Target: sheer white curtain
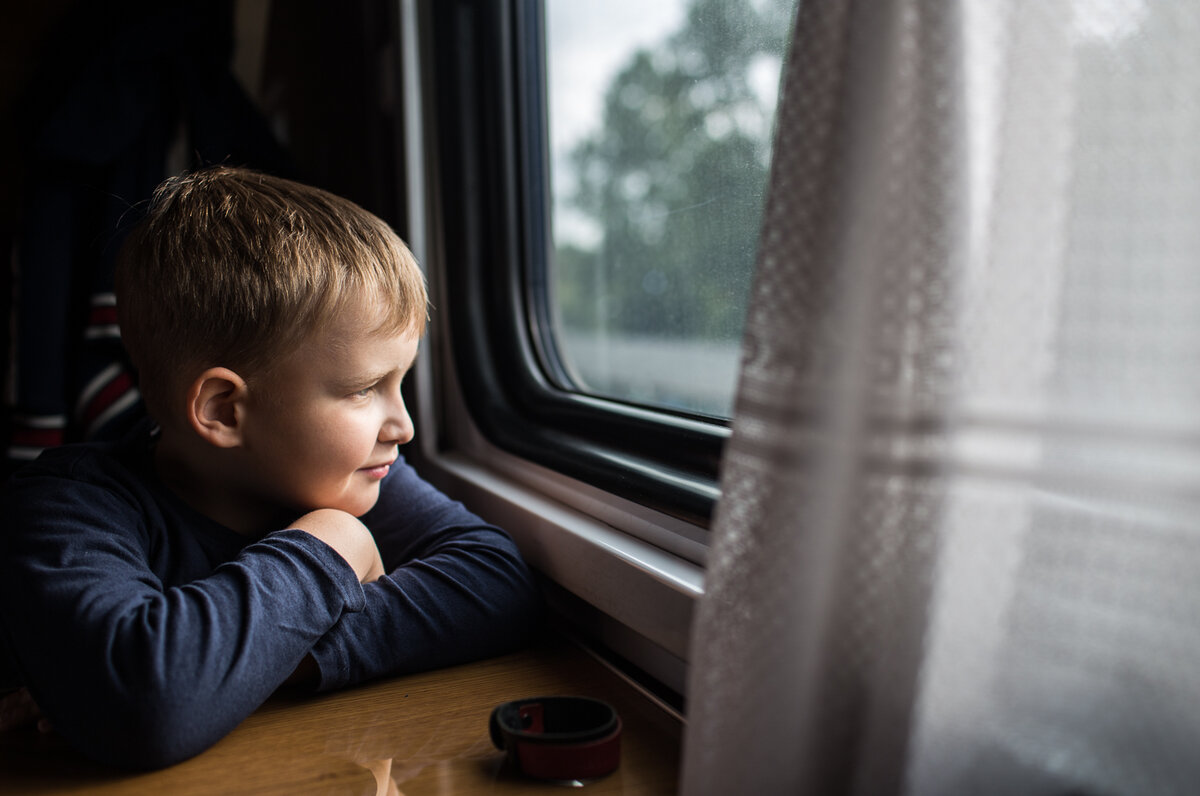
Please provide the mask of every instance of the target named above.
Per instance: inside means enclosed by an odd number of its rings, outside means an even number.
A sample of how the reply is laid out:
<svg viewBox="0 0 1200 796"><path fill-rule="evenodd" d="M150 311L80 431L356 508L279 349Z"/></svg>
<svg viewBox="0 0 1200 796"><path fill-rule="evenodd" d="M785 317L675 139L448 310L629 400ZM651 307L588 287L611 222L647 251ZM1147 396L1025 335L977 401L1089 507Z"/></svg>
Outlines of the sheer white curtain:
<svg viewBox="0 0 1200 796"><path fill-rule="evenodd" d="M706 591L694 632L682 789L685 794L1132 794L1200 792L1200 3L1189 0L801 0L779 111L775 156L732 435L725 461Z"/></svg>

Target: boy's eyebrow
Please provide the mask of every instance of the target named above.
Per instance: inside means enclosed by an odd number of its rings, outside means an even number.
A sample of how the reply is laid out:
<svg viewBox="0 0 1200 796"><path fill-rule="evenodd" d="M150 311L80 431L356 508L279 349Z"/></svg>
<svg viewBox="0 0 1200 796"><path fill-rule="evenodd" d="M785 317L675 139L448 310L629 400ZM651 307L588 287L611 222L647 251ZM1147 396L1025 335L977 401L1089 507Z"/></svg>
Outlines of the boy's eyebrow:
<svg viewBox="0 0 1200 796"><path fill-rule="evenodd" d="M367 386L380 381L389 375L398 372L405 375L415 363L418 350L410 361L402 367L381 369L376 371L366 371L338 382L340 386L348 389Z"/></svg>

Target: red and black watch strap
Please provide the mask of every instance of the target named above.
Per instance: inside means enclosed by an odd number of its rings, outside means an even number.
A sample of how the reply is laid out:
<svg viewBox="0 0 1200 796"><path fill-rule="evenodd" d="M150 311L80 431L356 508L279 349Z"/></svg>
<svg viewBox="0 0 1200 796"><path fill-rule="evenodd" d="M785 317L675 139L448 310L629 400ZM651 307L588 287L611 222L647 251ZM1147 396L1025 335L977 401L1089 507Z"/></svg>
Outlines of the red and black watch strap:
<svg viewBox="0 0 1200 796"><path fill-rule="evenodd" d="M621 721L614 708L604 701L585 697L552 696L527 699L504 703L493 710L488 724L493 745L507 753L508 760L527 776L550 780L582 780L599 778L612 772L619 766Z"/></svg>

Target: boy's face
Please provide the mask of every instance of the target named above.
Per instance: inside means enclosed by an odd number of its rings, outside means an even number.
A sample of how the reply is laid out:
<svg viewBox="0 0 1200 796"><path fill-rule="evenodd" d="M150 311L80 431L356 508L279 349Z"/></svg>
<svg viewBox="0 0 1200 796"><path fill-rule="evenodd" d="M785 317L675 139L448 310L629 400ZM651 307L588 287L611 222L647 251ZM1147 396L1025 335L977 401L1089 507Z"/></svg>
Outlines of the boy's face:
<svg viewBox="0 0 1200 796"><path fill-rule="evenodd" d="M321 508L336 508L360 517L378 500L380 482L398 453L397 446L412 440L414 430L400 391L402 380L416 358L419 338L415 330L397 335L374 331L378 314L373 306L362 306L355 312L345 312L281 360L269 376L252 385L243 424L243 441L255 492L274 507L304 512Z"/></svg>

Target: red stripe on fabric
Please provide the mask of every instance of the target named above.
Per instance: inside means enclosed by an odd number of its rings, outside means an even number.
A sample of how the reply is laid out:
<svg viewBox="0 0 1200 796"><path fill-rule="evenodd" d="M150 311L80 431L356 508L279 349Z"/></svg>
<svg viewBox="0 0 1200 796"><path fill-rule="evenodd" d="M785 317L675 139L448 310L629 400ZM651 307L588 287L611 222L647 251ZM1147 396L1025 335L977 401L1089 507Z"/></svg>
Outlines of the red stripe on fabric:
<svg viewBox="0 0 1200 796"><path fill-rule="evenodd" d="M116 307L112 306L98 306L91 309L89 317L89 325L94 326L105 326L118 324Z"/></svg>
<svg viewBox="0 0 1200 796"><path fill-rule="evenodd" d="M37 447L41 448L61 445L64 440L64 429L13 429L11 433L10 445L20 447Z"/></svg>
<svg viewBox="0 0 1200 796"><path fill-rule="evenodd" d="M132 379L128 371L121 371L95 395L85 408L82 417L84 427L90 429L91 424L106 410L110 407L133 387Z"/></svg>

